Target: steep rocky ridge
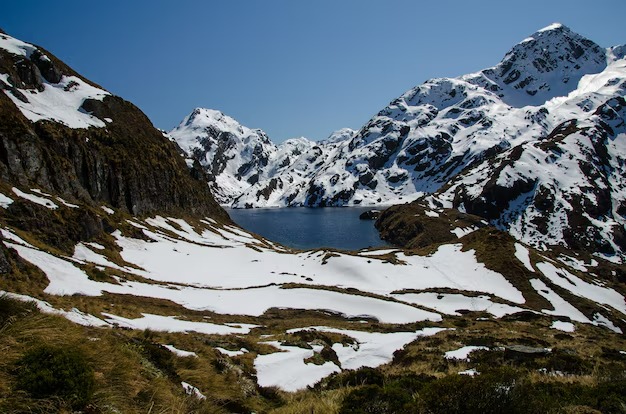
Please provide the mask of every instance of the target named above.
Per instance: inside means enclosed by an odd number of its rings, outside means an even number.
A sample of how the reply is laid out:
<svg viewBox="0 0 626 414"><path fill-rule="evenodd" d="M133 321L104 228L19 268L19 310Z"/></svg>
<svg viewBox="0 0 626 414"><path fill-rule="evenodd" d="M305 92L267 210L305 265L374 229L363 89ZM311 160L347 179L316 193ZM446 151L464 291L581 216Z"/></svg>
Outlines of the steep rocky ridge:
<svg viewBox="0 0 626 414"><path fill-rule="evenodd" d="M161 212L176 212L202 216L210 215L227 220L227 215L214 201L206 184L206 178L199 166L187 167L176 146L166 139L161 132L154 128L146 116L132 104L108 93L100 87L83 78L44 49L1 34L0 40L0 117L0 176L4 182L27 189L33 187L52 192L73 201L78 201L94 205L102 203L139 215Z"/></svg>

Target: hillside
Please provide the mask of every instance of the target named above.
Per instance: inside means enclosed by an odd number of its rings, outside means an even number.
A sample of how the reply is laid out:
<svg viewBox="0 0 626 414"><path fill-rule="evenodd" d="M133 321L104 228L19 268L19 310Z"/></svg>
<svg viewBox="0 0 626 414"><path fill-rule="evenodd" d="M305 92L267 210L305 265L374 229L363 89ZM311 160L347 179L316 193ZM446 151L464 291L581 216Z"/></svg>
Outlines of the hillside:
<svg viewBox="0 0 626 414"><path fill-rule="evenodd" d="M368 249L355 252L327 250L298 251L266 240L234 225L212 197L209 188L234 177L261 183L271 168L305 183L317 156L328 166L356 139L352 131L340 131L318 146L299 139L275 148L261 132L238 127L232 119L216 111L197 110L178 131L190 139L177 142L196 159L190 159L131 104L84 79L45 50L3 34L0 38L0 140L0 346L5 351L0 366L0 412L80 412L91 413L364 412L555 412L562 409L616 412L624 406L626 306L623 265L567 250L542 251L519 241L479 217L433 204L423 205L395 234L407 248ZM421 229L430 236L412 244L407 232ZM201 158L204 150L218 146L221 156ZM231 152L250 142L259 150ZM573 132L572 139L583 139L579 130Z"/></svg>

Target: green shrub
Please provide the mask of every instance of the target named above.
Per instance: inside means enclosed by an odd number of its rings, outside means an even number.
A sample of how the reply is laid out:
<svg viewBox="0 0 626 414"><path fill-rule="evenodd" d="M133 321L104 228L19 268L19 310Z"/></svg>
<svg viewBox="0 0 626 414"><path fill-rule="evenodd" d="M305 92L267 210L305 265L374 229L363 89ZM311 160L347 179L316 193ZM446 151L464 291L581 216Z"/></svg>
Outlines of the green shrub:
<svg viewBox="0 0 626 414"><path fill-rule="evenodd" d="M339 414L380 414L403 413L414 412L412 394L397 387L381 387L377 385L369 385L356 389L349 393L343 401Z"/></svg>
<svg viewBox="0 0 626 414"><path fill-rule="evenodd" d="M475 413L479 414L498 413L510 413L515 412L515 398L514 388L517 381L518 375L515 371L508 369L500 369L489 373L485 373L475 377L463 375L451 375L430 383L426 385L420 394L421 403L424 411L431 413L460 414L466 414Z"/></svg>
<svg viewBox="0 0 626 414"><path fill-rule="evenodd" d="M0 296L0 329L8 324L13 320L27 314L37 312L39 311L35 302L18 300L8 297L5 293Z"/></svg>
<svg viewBox="0 0 626 414"><path fill-rule="evenodd" d="M367 367L363 367L356 370L349 370L334 374L319 383L315 386L327 389L335 389L352 386L373 385L377 385L382 386L384 382L384 377L382 373L375 369Z"/></svg>
<svg viewBox="0 0 626 414"><path fill-rule="evenodd" d="M64 401L74 408L82 408L88 403L92 396L95 384L93 372L84 355L77 349L46 345L42 345L26 352L24 356L17 362L17 388L26 391L36 398L46 398L57 397Z"/></svg>

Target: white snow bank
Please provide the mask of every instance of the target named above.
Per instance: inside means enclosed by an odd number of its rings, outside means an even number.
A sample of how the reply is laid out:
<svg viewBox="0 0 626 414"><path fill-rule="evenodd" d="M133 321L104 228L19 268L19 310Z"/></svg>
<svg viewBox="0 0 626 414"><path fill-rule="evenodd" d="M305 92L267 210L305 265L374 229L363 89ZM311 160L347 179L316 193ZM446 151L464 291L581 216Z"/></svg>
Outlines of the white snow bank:
<svg viewBox="0 0 626 414"><path fill-rule="evenodd" d="M484 346L464 346L460 348L455 350L445 352L445 359L465 360L469 360L469 354L477 350L489 350L489 348Z"/></svg>
<svg viewBox="0 0 626 414"><path fill-rule="evenodd" d="M197 355L195 352L185 351L177 348L172 345L164 345L166 344L162 345L171 352L180 357L197 357Z"/></svg>
<svg viewBox="0 0 626 414"><path fill-rule="evenodd" d="M6 295L7 297L18 300L28 302L34 302L39 310L43 313L56 315L64 317L72 322L83 326L98 327L110 326L108 323L92 315L83 312L73 307L70 311L61 310L55 308L47 302L25 295L18 294L2 291L0 291L0 296Z"/></svg>
<svg viewBox="0 0 626 414"><path fill-rule="evenodd" d="M575 326L573 323L569 322L557 321L553 321L551 328L554 329L560 330L564 332L568 332L570 333L575 331Z"/></svg>
<svg viewBox="0 0 626 414"><path fill-rule="evenodd" d="M325 377L333 373L342 371L339 367L332 362L326 362L322 365L316 365L312 363L304 363L306 359L313 357L315 352L319 352L324 348L321 346L313 346L313 349L304 349L293 346L285 346L276 341L267 343L277 348L283 352L278 352L266 355L258 355L254 362L254 366L257 372L257 381L259 386L266 387L275 386L287 392L294 392L314 384Z"/></svg>
<svg viewBox="0 0 626 414"><path fill-rule="evenodd" d="M14 200L1 193L0 194L0 207L7 209L9 206L11 204L15 201Z"/></svg>
<svg viewBox="0 0 626 414"><path fill-rule="evenodd" d="M552 264L547 262L537 263L537 268L554 284L569 291L575 295L586 298L601 304L605 304L610 306L626 315L626 302L623 296L616 291L612 289L589 283L572 274L566 270L557 268Z"/></svg>
<svg viewBox="0 0 626 414"><path fill-rule="evenodd" d="M357 369L363 367L376 367L389 362L393 359L393 353L420 337L431 336L447 329L434 327L426 328L413 332L401 332L385 333L367 332L326 327L311 327L306 329L312 329L320 331L341 334L355 339L358 343L354 345L346 345L338 343L333 344L332 348L336 353L343 369ZM287 332L294 332L302 329L295 329Z"/></svg>
<svg viewBox="0 0 626 414"><path fill-rule="evenodd" d="M523 311L525 310L519 307L493 302L490 297L482 295L480 296L468 296L460 294L454 294L431 292L423 292L419 293L394 294L393 297L399 300L430 308L442 313L450 315L462 315L457 311L464 310L468 310L476 312L480 311L484 311L488 312L497 318L507 315Z"/></svg>
<svg viewBox="0 0 626 414"><path fill-rule="evenodd" d="M477 230L478 228L474 226L469 226L471 227L463 227L465 228L458 227L450 231L450 232L454 234L459 238L460 238Z"/></svg>
<svg viewBox="0 0 626 414"><path fill-rule="evenodd" d="M361 255L338 254L324 259L325 252L314 251L295 254L286 254L261 246L257 240L246 234L233 234L234 230L213 228L221 234L208 231L199 234L179 221L179 229L159 220L150 220L152 224L176 233L184 239L175 239L160 233L144 230L151 241L128 238L117 232L113 234L122 250L120 254L124 260L145 270L149 279L165 282L173 282L216 288L246 288L252 286L289 283L297 283L355 288L362 291L386 295L396 290L411 289L419 290L441 287L490 293L515 303L525 303L522 294L500 274L492 271L477 261L473 250L462 251L462 245L443 245L431 256L408 256L401 252L395 253L398 260L405 264L394 264L384 260L376 259L377 251L368 251ZM254 249L249 244L256 244Z"/></svg>
<svg viewBox="0 0 626 414"><path fill-rule="evenodd" d="M532 265L531 263L528 249L522 245L518 243L515 243L515 256L529 271L534 272L535 272L535 270Z"/></svg>
<svg viewBox="0 0 626 414"><path fill-rule="evenodd" d="M58 205L46 198L42 197L32 194L23 192L15 187L13 187L12 190L16 195L29 201L53 210L58 208Z"/></svg>
<svg viewBox="0 0 626 414"><path fill-rule="evenodd" d="M531 279L530 281L531 285L537 292L540 295L550 302L554 309L555 310L549 310L543 309L542 312L546 314L558 316L565 316L570 318L571 320L584 323L591 323L591 321L581 312L562 298L551 289L542 281L538 279Z"/></svg>
<svg viewBox="0 0 626 414"><path fill-rule="evenodd" d="M292 346L285 346L277 342L267 342L284 352L257 356L254 363L257 373L258 382L260 386L276 386L288 392L293 392L314 384L323 378L342 369L332 362L326 362L322 365L316 365L312 363L305 363L304 360L313 356L315 352L320 352L324 347L312 344L312 349L304 349ZM354 345L333 344L332 348L336 353L343 369L357 369L361 367L377 367L392 360L394 352L421 336L431 336L447 328L427 328L414 332L374 333L325 327L310 327L288 330L287 334L309 329L345 335L355 339L358 343Z"/></svg>
<svg viewBox="0 0 626 414"><path fill-rule="evenodd" d="M602 326L607 328L611 330L616 333L622 334L623 332L620 328L614 325L613 322L606 317L599 313L595 313L593 316L593 324L597 326Z"/></svg>
<svg viewBox="0 0 626 414"><path fill-rule="evenodd" d="M227 350L227 349L221 347L217 347L214 349L216 349L221 353L230 357L234 357L242 355L249 352L246 348L241 348L240 350L236 351Z"/></svg>
<svg viewBox="0 0 626 414"><path fill-rule="evenodd" d="M8 90L3 90L26 118L33 122L44 120L51 120L65 125L70 128L106 127L105 123L96 117L84 111L81 107L86 99L102 100L106 96L111 94L103 90L90 85L76 76L63 76L60 82L55 84L43 81L44 90L40 92L36 89L28 90L22 90L23 95L29 102L24 102L16 97ZM8 75L0 73L0 80L10 85Z"/></svg>
<svg viewBox="0 0 626 414"><path fill-rule="evenodd" d="M195 332L205 334L227 335L232 334L245 334L249 333L251 328L248 326L238 327L223 325L219 325L206 322L200 322L181 320L173 316L165 316L142 313L142 318L130 319L107 313L102 313L110 324L132 329L143 330L149 329L154 331L169 332Z"/></svg>

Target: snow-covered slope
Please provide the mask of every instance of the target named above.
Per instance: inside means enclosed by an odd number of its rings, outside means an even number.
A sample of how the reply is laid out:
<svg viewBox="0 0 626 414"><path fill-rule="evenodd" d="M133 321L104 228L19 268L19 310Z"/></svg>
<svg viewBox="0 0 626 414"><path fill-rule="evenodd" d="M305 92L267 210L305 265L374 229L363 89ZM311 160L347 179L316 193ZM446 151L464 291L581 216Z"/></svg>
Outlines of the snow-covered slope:
<svg viewBox="0 0 626 414"><path fill-rule="evenodd" d="M293 205L324 206L391 204L413 199L421 195L435 192L465 168L521 144L545 137L557 126L568 120L587 116L610 99L623 95L619 86L624 76L624 47L604 49L560 24L553 24L533 34L513 47L496 66L456 78L432 79L408 91L382 110L357 132L349 130L339 131L326 140L313 145L298 160L299 167L267 170L252 182L238 186L242 191L232 198L236 207L289 206ZM308 170L303 173L304 163Z"/></svg>
<svg viewBox="0 0 626 414"><path fill-rule="evenodd" d="M107 122L112 122L111 119L102 120L93 115L82 106L86 100L102 100L105 96L110 95L107 91L90 84L79 77L63 74L46 53L33 45L14 38L4 33L0 33L0 49L9 54L22 59L17 66L17 74L13 74L8 71L0 73L0 88L13 102L27 119L34 122L41 120L51 120L73 128L105 127ZM28 89L25 94L23 89Z"/></svg>
<svg viewBox="0 0 626 414"><path fill-rule="evenodd" d="M298 187L319 168L327 151L321 149L346 139L350 133L349 129L341 130L331 136L328 143L319 145L303 137L286 140L279 145L274 145L261 129L250 129L240 124L235 120L219 111L201 108L196 108L181 124L168 133L190 157L198 160L209 176L209 184L220 203L230 205L243 194L246 200L251 198L256 200L255 207L266 206L288 205L275 196L268 197L278 191L283 198L288 198L287 187Z"/></svg>
<svg viewBox="0 0 626 414"><path fill-rule="evenodd" d="M562 104L561 99L571 93L585 93L592 96L585 104L585 111L591 111L616 93L616 88L598 91L603 97L594 96L584 75L602 72L607 66L608 51L561 25L553 25L537 32L514 47L497 66L479 72L455 78L432 79L402 95L368 122L349 143L340 158L322 168L313 181L305 205L330 205L392 203L435 191L456 174L472 163L496 154L521 143L544 136L557 125L583 111ZM337 177L342 186L329 185L331 176Z"/></svg>
<svg viewBox="0 0 626 414"><path fill-rule="evenodd" d="M174 138L184 151L198 160L210 176L210 185L217 200L221 203L228 203L232 198L260 179L263 173L263 169L268 166L270 156L276 152L277 148L269 139L263 131L250 129L241 125L232 118L218 111L200 108L196 108L192 113L183 120L178 126L167 134Z"/></svg>
<svg viewBox="0 0 626 414"><path fill-rule="evenodd" d="M505 128L511 128L515 121L529 125L528 132L500 141L504 150L490 157L474 157L473 163L451 179L443 188L424 200L433 206L454 208L483 217L500 228L508 231L516 238L537 247L559 245L600 255L622 261L626 250L626 182L625 178L626 148L625 102L626 88L626 64L622 48L607 49L607 66L599 73L586 75L579 79L577 87L565 96L552 98L540 107L526 107L519 109L530 115L523 118L509 117ZM489 142L490 137L486 137L477 143ZM516 109L510 109L510 114L515 114ZM475 150L476 144L469 151Z"/></svg>

